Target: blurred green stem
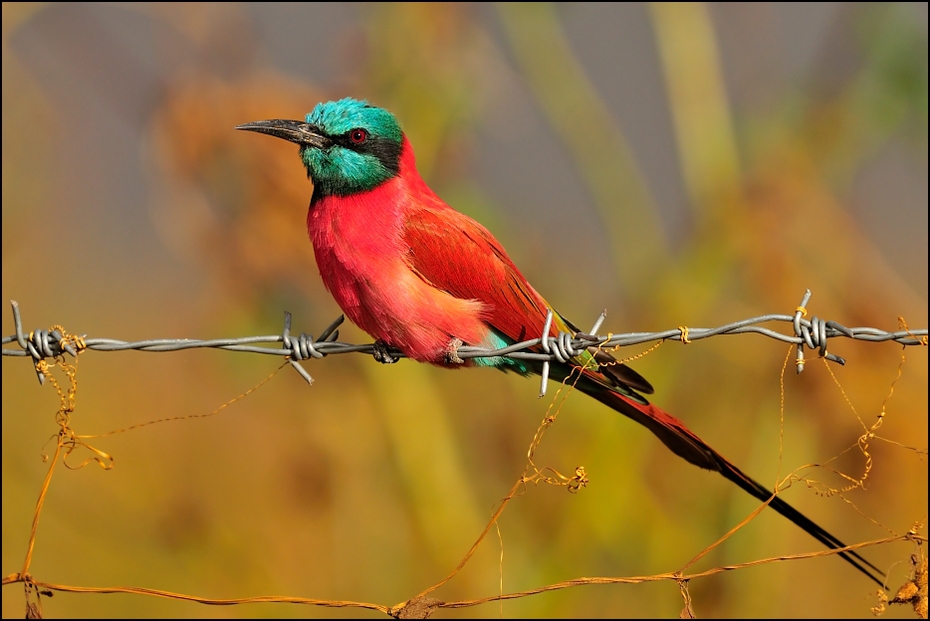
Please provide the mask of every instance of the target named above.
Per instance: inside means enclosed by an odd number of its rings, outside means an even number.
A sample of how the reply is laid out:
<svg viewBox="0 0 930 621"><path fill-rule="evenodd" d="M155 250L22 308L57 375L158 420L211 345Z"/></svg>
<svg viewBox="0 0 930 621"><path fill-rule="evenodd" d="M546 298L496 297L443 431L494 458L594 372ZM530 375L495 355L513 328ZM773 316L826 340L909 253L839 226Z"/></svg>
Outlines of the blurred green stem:
<svg viewBox="0 0 930 621"><path fill-rule="evenodd" d="M600 98L566 40L553 6L547 3L499 3L497 8L506 38L522 71L550 124L565 143L592 195L599 214L606 226L612 262L621 280L621 287L632 297L649 287L654 274L661 272L668 255L668 244L664 235L653 198L623 133Z"/></svg>
<svg viewBox="0 0 930 621"><path fill-rule="evenodd" d="M681 166L693 209L699 222L702 215L723 216L714 209L721 209L726 198L733 198L738 191L740 180L739 155L712 22L706 5L702 3L650 3L650 10L668 93L668 99L673 118Z"/></svg>

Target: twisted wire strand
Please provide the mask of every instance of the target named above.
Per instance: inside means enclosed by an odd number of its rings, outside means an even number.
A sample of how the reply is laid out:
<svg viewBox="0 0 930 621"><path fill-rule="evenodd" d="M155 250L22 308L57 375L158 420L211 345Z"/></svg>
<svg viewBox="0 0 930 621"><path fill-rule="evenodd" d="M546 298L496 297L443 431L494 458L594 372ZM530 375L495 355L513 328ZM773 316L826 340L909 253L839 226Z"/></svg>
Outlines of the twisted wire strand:
<svg viewBox="0 0 930 621"><path fill-rule="evenodd" d="M543 362L541 395L545 393L550 362L566 363L589 347L611 347L626 346L661 340L679 340L687 343L716 336L752 333L797 345L796 366L798 374L804 370L804 349L817 350L819 355L843 365L846 360L826 350L828 339L840 337L869 342L895 342L906 346L927 345L928 329L904 329L891 332L871 327L848 328L837 322L813 317L809 320L804 317L812 293L807 290L794 314L768 314L733 322L713 328L677 328L654 332L635 332L600 336L596 334L606 316L606 311L600 315L589 333L560 333L555 336L548 336L553 318L551 311L547 317L541 336L498 349L492 349L463 345L456 350L462 360L505 356L515 359ZM196 348L211 348L259 354L287 356L291 364L310 384L313 380L299 362L336 354L361 353L373 355L376 345L338 342L338 329L345 319L340 315L316 339L309 334L291 335L291 314L285 311L285 324L282 334L205 340L191 339L155 339L132 341L103 338L78 337L83 348L99 351L119 351L130 350L165 352ZM20 349L2 348L2 356L31 357L35 362L65 354L78 355L72 338L64 338L61 329L36 330L27 334L23 332L19 304L11 300L16 334L2 337L2 344L17 343ZM786 334L762 325L768 323L787 323L793 332ZM399 350L389 349L389 353L396 358L405 357ZM37 370L40 383L44 382L44 374ZM279 347L263 346L278 343Z"/></svg>

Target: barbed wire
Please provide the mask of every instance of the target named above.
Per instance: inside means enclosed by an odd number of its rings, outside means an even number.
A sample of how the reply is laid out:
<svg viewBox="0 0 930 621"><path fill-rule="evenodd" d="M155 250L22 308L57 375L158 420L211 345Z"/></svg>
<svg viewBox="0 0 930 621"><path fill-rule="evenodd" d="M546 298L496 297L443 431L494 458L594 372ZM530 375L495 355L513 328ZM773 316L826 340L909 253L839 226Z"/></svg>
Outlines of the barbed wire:
<svg viewBox="0 0 930 621"><path fill-rule="evenodd" d="M596 334L606 318L606 310L602 312L588 333L559 332L556 336L549 336L553 313L549 311L540 338L529 339L503 348L493 349L464 345L455 350L460 359L507 357L513 359L543 362L540 396L545 396L550 362L566 363L589 347L612 348L665 340L678 340L685 343L716 336L752 333L796 345L796 371L802 373L805 363L805 348L819 351L819 356L843 365L846 360L826 350L828 339L839 337L868 342L893 341L905 346L928 345L928 329L908 329L902 322L902 329L892 332L870 327L849 328L835 321L827 321L815 316L808 320L806 307L812 295L808 288L793 314L768 314L737 321L713 328L691 328L683 326L656 332L633 332L601 336ZM11 300L15 334L3 337L2 344L17 343L21 349L2 349L2 356L30 356L35 364L46 358L54 358L67 353L76 357L78 348L105 351L135 350L153 352L166 352L197 348L210 348L269 355L285 355L298 373L309 383L313 383L312 377L298 361L345 353L383 354L385 349L380 343L353 344L338 342L338 328L345 321L342 314L322 331L317 339L308 333L291 336L291 314L286 312L283 332L279 335L255 336L204 340L192 339L151 339L132 342L108 338L65 337L62 328L40 329L24 334L18 302ZM789 323L793 332L787 335L760 324ZM396 359L406 356L399 349L387 347L387 354ZM282 343L281 348L263 347L259 343ZM45 374L37 367L38 382L44 383Z"/></svg>

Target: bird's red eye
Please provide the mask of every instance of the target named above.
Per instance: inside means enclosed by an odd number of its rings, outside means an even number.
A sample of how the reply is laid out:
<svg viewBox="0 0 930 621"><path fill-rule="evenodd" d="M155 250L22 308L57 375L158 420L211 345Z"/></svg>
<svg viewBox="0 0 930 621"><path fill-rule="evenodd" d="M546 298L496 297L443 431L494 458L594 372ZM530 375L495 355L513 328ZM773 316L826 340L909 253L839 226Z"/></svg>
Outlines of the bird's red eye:
<svg viewBox="0 0 930 621"><path fill-rule="evenodd" d="M368 133L366 130L359 128L350 131L349 137L352 143L357 144L361 144L365 142L368 137Z"/></svg>

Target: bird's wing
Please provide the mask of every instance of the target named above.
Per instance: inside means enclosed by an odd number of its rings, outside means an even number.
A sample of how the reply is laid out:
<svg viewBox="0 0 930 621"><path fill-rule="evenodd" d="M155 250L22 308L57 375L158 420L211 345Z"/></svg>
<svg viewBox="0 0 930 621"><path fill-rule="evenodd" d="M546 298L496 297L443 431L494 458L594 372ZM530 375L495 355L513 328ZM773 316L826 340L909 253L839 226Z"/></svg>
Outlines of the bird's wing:
<svg viewBox="0 0 930 621"><path fill-rule="evenodd" d="M511 260L504 249L488 230L470 218L447 207L434 208L423 207L408 214L404 230L404 240L407 250L406 260L411 269L432 286L461 299L476 299L483 304L486 312L485 322L513 343L538 337L542 332L547 314L551 307L528 282ZM653 389L649 382L632 369L616 361L608 352L592 350L579 358L578 365L586 367L585 374L604 385L644 401L632 391L651 394ZM553 309L553 322L549 334L555 336L560 331L575 333L579 330Z"/></svg>
<svg viewBox="0 0 930 621"><path fill-rule="evenodd" d="M541 334L548 309L546 302L531 286L512 262L498 241L482 226L470 218L449 208L441 209L419 209L410 214L406 220L403 237L407 250L406 261L413 271L432 286L458 298L477 300L485 306L485 321L504 336L516 342L537 337ZM568 331L569 327L560 320L561 326L553 326L551 332L554 336L560 329Z"/></svg>

